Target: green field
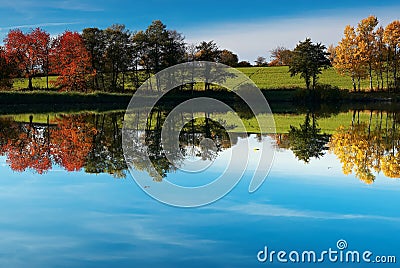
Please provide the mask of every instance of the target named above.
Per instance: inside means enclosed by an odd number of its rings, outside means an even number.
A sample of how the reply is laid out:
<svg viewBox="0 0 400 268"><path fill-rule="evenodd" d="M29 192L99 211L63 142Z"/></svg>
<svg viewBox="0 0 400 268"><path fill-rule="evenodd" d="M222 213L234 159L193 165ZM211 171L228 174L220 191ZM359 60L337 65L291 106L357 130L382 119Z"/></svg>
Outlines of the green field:
<svg viewBox="0 0 400 268"><path fill-rule="evenodd" d="M288 66L281 66L277 67L256 67L236 68L251 78L259 88L264 89L277 89L300 88L305 88L305 84L304 80L300 78L300 76L291 77L288 71ZM336 86L342 89L352 89L352 85L351 78L347 76L342 76L337 73L333 68L328 68L330 69L323 70L322 73L319 77L319 83L325 84L329 84L333 86ZM361 84L361 88L368 88L368 81L364 80Z"/></svg>
<svg viewBox="0 0 400 268"><path fill-rule="evenodd" d="M13 89L16 90L27 89L28 87L28 79L26 78L18 78L13 80ZM46 89L46 77L36 77L32 79L32 84L34 88L39 89ZM57 77L53 76L50 76L49 79L49 87L50 89L54 89L54 82L56 81Z"/></svg>
<svg viewBox="0 0 400 268"><path fill-rule="evenodd" d="M301 88L305 88L305 81L298 76L291 77L288 71L288 66L282 66L278 67L248 67L236 68L253 80L260 89L280 89ZM320 83L336 86L342 89L352 89L352 85L350 77L346 76L341 76L332 68L323 70L319 80ZM28 86L28 80L24 78L14 79L13 89L17 90L26 89ZM44 89L46 88L46 78L42 77L33 78L33 87ZM52 75L49 79L49 88L55 88L53 82L58 78ZM361 88L368 88L368 80L363 80L361 84ZM126 85L126 88L132 87L128 81Z"/></svg>

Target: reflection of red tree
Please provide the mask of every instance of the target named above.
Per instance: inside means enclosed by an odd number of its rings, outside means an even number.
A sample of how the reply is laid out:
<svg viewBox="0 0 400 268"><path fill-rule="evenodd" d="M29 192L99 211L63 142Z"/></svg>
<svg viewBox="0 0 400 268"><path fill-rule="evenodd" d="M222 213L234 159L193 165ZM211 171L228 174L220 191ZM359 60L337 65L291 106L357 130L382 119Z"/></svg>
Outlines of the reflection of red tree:
<svg viewBox="0 0 400 268"><path fill-rule="evenodd" d="M50 134L51 146L51 154L53 155L55 162L59 164L69 171L76 171L81 169L84 165L88 154L91 149L93 136L96 132L95 128L90 126L84 122L84 118L81 116L64 116L56 119L57 127L51 130Z"/></svg>
<svg viewBox="0 0 400 268"><path fill-rule="evenodd" d="M15 139L9 139L8 143L5 146L5 150L8 154L7 162L13 170L18 171L23 171L28 168L32 168L40 174L50 169L51 169L52 165L50 157L50 153L48 140L40 133L32 125L28 125L24 131L19 133L18 137Z"/></svg>

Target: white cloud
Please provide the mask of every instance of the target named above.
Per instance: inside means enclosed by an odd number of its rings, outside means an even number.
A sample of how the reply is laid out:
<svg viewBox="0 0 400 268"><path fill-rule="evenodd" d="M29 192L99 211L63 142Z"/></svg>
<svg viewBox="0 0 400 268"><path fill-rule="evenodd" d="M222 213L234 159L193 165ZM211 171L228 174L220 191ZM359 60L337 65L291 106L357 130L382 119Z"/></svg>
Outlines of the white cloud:
<svg viewBox="0 0 400 268"><path fill-rule="evenodd" d="M40 27L44 27L59 26L63 26L70 25L79 24L79 22L44 22L46 23L29 24L21 25L17 25L4 27L0 27L0 32L4 31L18 28L21 29L28 29Z"/></svg>
<svg viewBox="0 0 400 268"><path fill-rule="evenodd" d="M355 25L362 19L372 14L377 16L382 25L386 25L392 21L398 18L398 13L399 7L386 7L384 8L367 8L340 10L333 10L324 12L315 16L292 18L286 18L282 17L257 21L248 23L228 23L217 25L203 25L203 26L185 30L186 36L188 43L197 43L204 40L214 40L221 48L225 48L233 51L239 55L240 60L246 60L253 62L257 56L264 55L269 60L269 51L278 46L283 46L292 49L299 42L309 37L315 42L321 42L326 45L335 44L341 39L346 24Z"/></svg>
<svg viewBox="0 0 400 268"><path fill-rule="evenodd" d="M233 205L229 207L224 208L220 208L221 210L239 213L249 215L255 216L272 217L283 217L306 218L312 219L331 220L371 219L378 220L394 221L398 222L400 219L396 217L392 217L376 215L352 214L345 214L330 212L311 210L307 210L287 208L277 205L269 204L249 203L247 204L237 205Z"/></svg>

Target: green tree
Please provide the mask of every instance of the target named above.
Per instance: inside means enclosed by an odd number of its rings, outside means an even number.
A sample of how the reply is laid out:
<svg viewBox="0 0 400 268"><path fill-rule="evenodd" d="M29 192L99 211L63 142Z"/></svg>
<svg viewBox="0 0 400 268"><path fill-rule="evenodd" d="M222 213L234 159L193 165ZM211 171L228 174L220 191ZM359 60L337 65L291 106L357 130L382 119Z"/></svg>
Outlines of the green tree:
<svg viewBox="0 0 400 268"><path fill-rule="evenodd" d="M174 30L168 30L164 24L160 21L156 20L144 31L140 31L135 34L132 39L133 41L134 53L137 59L137 64L142 66L145 70L148 78L153 74L158 72L166 68L182 62L185 60L185 47L184 38L181 34ZM156 89L159 89L158 84Z"/></svg>
<svg viewBox="0 0 400 268"><path fill-rule="evenodd" d="M92 67L95 71L95 75L93 79L93 87L100 90L100 81L104 90L105 85L104 84L105 62L105 57L106 45L105 34L103 30L96 28L85 28L82 32L82 37L84 41L86 49L88 50L91 55L91 61Z"/></svg>
<svg viewBox="0 0 400 268"><path fill-rule="evenodd" d="M107 46L105 51L106 59L106 65L107 71L111 76L110 78L111 82L111 89L116 89L119 87L118 80L121 73L122 75L122 85L121 87L124 91L125 83L125 77L126 73L129 69L132 63L132 48L130 40L131 32L125 28L125 25L116 24L107 28L104 32Z"/></svg>
<svg viewBox="0 0 400 268"><path fill-rule="evenodd" d="M312 40L308 38L304 41L299 43L296 47L293 52L292 58L289 65L289 71L292 77L298 74L305 80L307 89L314 89L317 82L318 76L323 68L326 68L330 66L329 58L328 60L327 56L326 47L320 43L315 44L310 41Z"/></svg>

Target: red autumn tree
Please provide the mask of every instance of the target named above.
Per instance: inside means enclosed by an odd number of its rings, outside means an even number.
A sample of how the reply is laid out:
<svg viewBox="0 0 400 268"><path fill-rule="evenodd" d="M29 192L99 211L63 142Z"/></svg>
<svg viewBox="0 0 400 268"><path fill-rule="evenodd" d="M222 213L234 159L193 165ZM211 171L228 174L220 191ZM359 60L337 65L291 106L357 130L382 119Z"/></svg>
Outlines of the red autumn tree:
<svg viewBox="0 0 400 268"><path fill-rule="evenodd" d="M89 79L93 77L94 73L93 69L91 67L91 60L90 55L85 46L82 37L79 33L75 32L65 31L61 36L57 37L54 43L51 60L51 64L54 72L60 75L55 83L63 89L61 90L70 91L74 90L79 91L87 91L87 83Z"/></svg>
<svg viewBox="0 0 400 268"><path fill-rule="evenodd" d="M33 89L32 82L32 78L36 75L44 72L48 65L46 66L50 44L50 35L38 27L30 32L25 34L19 29L10 30L7 36L4 40L6 52L7 56L16 64L18 72L15 75L23 76L28 78L28 87L31 91Z"/></svg>

